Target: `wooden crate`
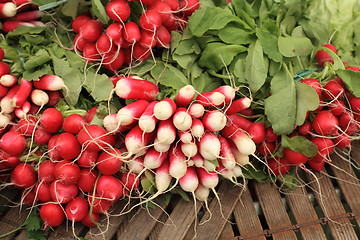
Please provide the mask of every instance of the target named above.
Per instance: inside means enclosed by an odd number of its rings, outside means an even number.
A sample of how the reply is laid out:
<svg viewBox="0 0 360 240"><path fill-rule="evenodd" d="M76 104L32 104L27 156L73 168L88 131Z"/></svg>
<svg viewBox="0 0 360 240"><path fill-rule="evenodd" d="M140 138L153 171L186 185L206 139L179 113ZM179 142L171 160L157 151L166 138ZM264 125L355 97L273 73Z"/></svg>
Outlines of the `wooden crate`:
<svg viewBox="0 0 360 240"><path fill-rule="evenodd" d="M243 239L254 239L259 240L276 239L360 239L360 190L358 170L339 157L332 155L333 165L320 173L306 174L305 182L295 190L280 191L273 183L258 183L250 181L244 189L236 186L228 181L223 181L216 190L221 202L213 195L209 202L207 207L199 202L186 202L174 196L169 205L159 203L159 208L146 210L137 208L130 213L122 216L106 218L103 220L108 230L94 228L90 230L79 225L75 225L75 234L86 239L109 239L126 240L147 239L151 240L184 239L218 239L222 240ZM7 208L0 221L0 235L15 230L25 219L28 212L15 207ZM71 224L65 224L53 230L48 230L46 236L50 239L74 239ZM18 191L5 189L3 193L4 197L0 200L1 207L18 198ZM4 238L22 240L27 238L26 231L16 231ZM357 141L352 152L354 163L360 166L360 151L356 151L360 146ZM114 208L112 213L118 213L123 209L126 203L120 201Z"/></svg>

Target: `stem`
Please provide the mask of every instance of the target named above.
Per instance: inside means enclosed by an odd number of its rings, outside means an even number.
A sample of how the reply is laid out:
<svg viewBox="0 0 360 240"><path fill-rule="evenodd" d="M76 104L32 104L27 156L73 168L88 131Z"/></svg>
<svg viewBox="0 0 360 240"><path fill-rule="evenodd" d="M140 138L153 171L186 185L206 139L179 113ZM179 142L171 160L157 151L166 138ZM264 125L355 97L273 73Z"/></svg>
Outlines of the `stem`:
<svg viewBox="0 0 360 240"><path fill-rule="evenodd" d="M39 11L44 11L57 7L62 4L67 2L70 0L61 0L61 1L49 3L41 6L39 6Z"/></svg>
<svg viewBox="0 0 360 240"><path fill-rule="evenodd" d="M226 75L216 73L216 72L212 70L208 70L207 72L211 75L215 77L221 78L224 79L230 79L230 77Z"/></svg>

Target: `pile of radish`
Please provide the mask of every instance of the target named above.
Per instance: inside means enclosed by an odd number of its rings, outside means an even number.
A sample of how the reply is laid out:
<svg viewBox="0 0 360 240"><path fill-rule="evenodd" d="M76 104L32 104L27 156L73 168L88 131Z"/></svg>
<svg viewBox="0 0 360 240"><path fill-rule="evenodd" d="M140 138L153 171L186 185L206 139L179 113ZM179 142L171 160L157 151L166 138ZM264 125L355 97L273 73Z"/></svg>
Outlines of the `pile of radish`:
<svg viewBox="0 0 360 240"><path fill-rule="evenodd" d="M44 26L44 23L39 20L43 15L43 12L39 11L37 5L30 0L2 0L0 3L0 18L2 25L2 31L6 33L11 32L19 26L24 26L33 27Z"/></svg>
<svg viewBox="0 0 360 240"><path fill-rule="evenodd" d="M76 51L81 52L84 59L89 62L96 62L103 65L107 69L114 72L118 71L122 67L132 65L136 62L142 62L150 57L154 48L170 48L171 35L170 31L181 31L185 28L188 18L199 6L199 0L164 0L160 1L148 0L139 0L135 3L125 0L111 0L106 5L106 13L112 22L106 25L86 14L76 17L72 23L72 29L77 34L74 39L74 47ZM139 16L132 16L131 7L132 4L140 4L143 11Z"/></svg>

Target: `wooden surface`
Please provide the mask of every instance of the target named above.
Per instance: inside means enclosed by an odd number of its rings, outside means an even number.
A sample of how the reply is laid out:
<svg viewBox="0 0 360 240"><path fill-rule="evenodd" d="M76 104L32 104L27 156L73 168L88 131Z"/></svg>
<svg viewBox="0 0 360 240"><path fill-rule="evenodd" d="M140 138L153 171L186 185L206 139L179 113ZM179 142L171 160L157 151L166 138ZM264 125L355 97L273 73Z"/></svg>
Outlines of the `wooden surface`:
<svg viewBox="0 0 360 240"><path fill-rule="evenodd" d="M228 181L222 181L215 190L220 200L212 193L207 204L196 201L185 202L178 196L174 196L169 205L159 202L161 208L143 209L138 207L127 214L122 215L126 202L120 200L113 208L109 217L102 216L102 228L94 228L90 230L76 223L74 229L70 223L65 223L54 230L46 232L46 238L51 239L75 239L74 234L85 239L136 240L199 239L240 240L245 239L258 240L275 239L294 239L315 240L338 239L342 240L353 239L360 239L360 194L359 171L355 166L360 166L360 151L353 151L351 165L346 155L342 158L334 154L331 158L331 162L324 171L313 174L303 174L301 185L294 190L284 189L279 190L278 186L272 183L259 183L250 181L244 189L235 185ZM13 231L11 234L1 237L0 239L10 239L23 240L27 239L27 232L19 228L26 218L28 210L11 207L19 198L19 192L14 189L5 189L1 192L0 203L6 209L1 213L0 224L0 235ZM353 146L360 149L360 143Z"/></svg>

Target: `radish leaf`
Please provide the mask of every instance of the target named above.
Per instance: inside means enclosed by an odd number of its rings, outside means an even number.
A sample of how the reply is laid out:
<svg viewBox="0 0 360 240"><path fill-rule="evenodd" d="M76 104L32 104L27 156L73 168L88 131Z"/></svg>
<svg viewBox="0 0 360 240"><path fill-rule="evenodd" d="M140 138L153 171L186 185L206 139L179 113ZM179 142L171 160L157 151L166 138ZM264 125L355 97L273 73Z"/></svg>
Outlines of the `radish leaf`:
<svg viewBox="0 0 360 240"><path fill-rule="evenodd" d="M299 38L293 37L287 36L289 37L279 37L278 42L278 47L281 54L286 57L304 56L308 56L310 54L314 47L311 42L310 39L303 37Z"/></svg>
<svg viewBox="0 0 360 240"><path fill-rule="evenodd" d="M246 57L245 72L245 78L252 92L255 93L258 91L265 82L267 75L268 70L263 53L263 49L261 44L259 40L257 40L257 41L251 44L248 50L248 56Z"/></svg>
<svg viewBox="0 0 360 240"><path fill-rule="evenodd" d="M281 140L281 145L283 148L287 148L291 150L302 154L306 156L307 157L311 157L315 156L318 152L318 149L316 145L309 140L303 136L295 136L290 138L284 135L282 135Z"/></svg>

